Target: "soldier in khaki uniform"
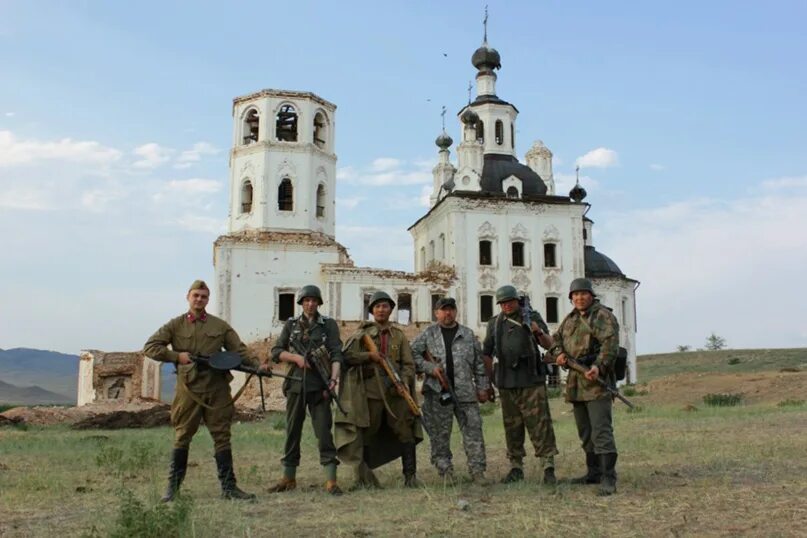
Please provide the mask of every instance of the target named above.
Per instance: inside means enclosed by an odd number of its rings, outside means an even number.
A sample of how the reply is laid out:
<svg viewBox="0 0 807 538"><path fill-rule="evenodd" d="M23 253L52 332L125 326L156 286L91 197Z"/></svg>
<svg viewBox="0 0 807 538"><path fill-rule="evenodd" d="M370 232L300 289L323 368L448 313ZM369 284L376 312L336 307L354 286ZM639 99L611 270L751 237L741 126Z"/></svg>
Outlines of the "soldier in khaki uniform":
<svg viewBox="0 0 807 538"><path fill-rule="evenodd" d="M332 495L341 495L342 491L337 484L337 469L338 461L331 431L332 419L329 390L337 392L342 362L342 343L336 321L319 313L318 308L323 303L320 289L314 285L307 285L299 290L296 303L302 306L303 312L299 317L288 319L272 350L272 360L277 363L282 361L289 365L288 374L300 378L301 382L285 381L283 391L286 396L286 441L283 459L283 476L277 484L269 489L270 493L290 491L296 488L296 470L300 462L300 444L307 408L312 420L312 424L318 443L321 464L324 468L326 477L325 490ZM327 374L325 382L306 360L306 352L311 352L311 360L319 360Z"/></svg>
<svg viewBox="0 0 807 538"><path fill-rule="evenodd" d="M499 314L488 321L483 353L487 357L497 356L495 375L501 402L508 458L512 467L502 483L516 482L524 479L523 467L525 431L529 434L536 456L540 458L543 470L543 483L554 485L557 481L554 471L554 455L558 454L545 383L545 375L539 351L536 347L533 338L537 339L542 347L549 348L552 343L547 333L548 329L539 313L532 311L528 320L523 320L517 291L512 285L504 285L497 290L496 298L501 310Z"/></svg>
<svg viewBox="0 0 807 538"><path fill-rule="evenodd" d="M230 440L230 429L234 414L234 407L230 392L231 373L224 371L219 371L193 361L192 356L209 356L222 350L238 352L247 364L258 366L257 361L247 356L247 349L231 326L223 320L206 313L210 291L204 281L198 280L191 285L187 295L189 311L172 319L150 337L144 347L144 353L152 359L175 364L177 375L176 392L171 408L171 421L175 431L174 447L170 464L168 486L163 502L171 501L179 491L180 486L186 473L189 447L192 439L203 419L214 441L215 457L223 498L248 500L254 499L256 495L245 493L236 486Z"/></svg>
<svg viewBox="0 0 807 538"><path fill-rule="evenodd" d="M356 481L354 487L381 487L372 470L401 456L405 487L419 486L416 476L416 443L423 439L420 425L406 403L389 381L379 364L384 355L390 362L414 395L415 366L410 346L403 332L389 322L389 317L396 304L386 292L377 292L370 298L369 310L375 321L363 323L345 344L344 353L348 367L340 397L348 414L336 410L335 440L340 460L354 466ZM378 352L367 351L361 339L366 333L378 347Z"/></svg>
<svg viewBox="0 0 807 538"><path fill-rule="evenodd" d="M558 365L565 366L569 357L576 359L590 369L584 376L573 370L569 371L566 386L566 401L572 403L579 436L586 455L587 474L579 478L573 479L571 483L601 483L600 495L610 495L616 492L616 471L617 451L614 438L612 419L612 398L596 381L597 377L602 377L611 385L615 385L613 366L617 356L619 345L618 339L619 329L616 317L596 300L591 281L583 277L571 281L569 297L575 309L561 323L555 335L552 350Z"/></svg>

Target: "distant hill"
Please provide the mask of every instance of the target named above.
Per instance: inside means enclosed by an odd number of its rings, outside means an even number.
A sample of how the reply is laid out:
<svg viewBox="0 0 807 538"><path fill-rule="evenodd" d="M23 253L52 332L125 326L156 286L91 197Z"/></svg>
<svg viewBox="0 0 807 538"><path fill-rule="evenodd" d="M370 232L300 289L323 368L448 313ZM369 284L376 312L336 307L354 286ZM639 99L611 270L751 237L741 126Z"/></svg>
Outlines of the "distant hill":
<svg viewBox="0 0 807 538"><path fill-rule="evenodd" d="M6 350L0 350L0 375L3 381L17 387L27 387L34 386L59 395L69 396L67 403L76 403L79 356L50 351L25 348L16 348ZM65 403L63 398L59 403Z"/></svg>
<svg viewBox="0 0 807 538"><path fill-rule="evenodd" d="M807 370L807 348L789 348L787 349L732 349L716 351L699 351L644 355L637 357L638 380L641 384L665 376L684 373L748 373L766 371L778 371L784 368L793 368Z"/></svg>
<svg viewBox="0 0 807 538"><path fill-rule="evenodd" d="M73 404L75 399L68 396L55 393L44 389L38 386L19 387L0 380L0 404L13 404L28 405L51 404Z"/></svg>

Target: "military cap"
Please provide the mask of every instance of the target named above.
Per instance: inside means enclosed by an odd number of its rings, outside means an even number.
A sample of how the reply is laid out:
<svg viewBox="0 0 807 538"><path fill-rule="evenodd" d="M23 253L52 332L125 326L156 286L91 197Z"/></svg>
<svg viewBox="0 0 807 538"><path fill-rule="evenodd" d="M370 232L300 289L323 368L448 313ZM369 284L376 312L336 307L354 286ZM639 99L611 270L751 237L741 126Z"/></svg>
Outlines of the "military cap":
<svg viewBox="0 0 807 538"><path fill-rule="evenodd" d="M591 296L597 297L593 290L593 286L591 281L586 278L577 278L572 281L570 285L569 297L570 299L573 292L582 291L587 291L593 295Z"/></svg>
<svg viewBox="0 0 807 538"><path fill-rule="evenodd" d="M499 288L496 292L496 300L497 304L519 298L518 293L515 287L511 285L504 285Z"/></svg>
<svg viewBox="0 0 807 538"><path fill-rule="evenodd" d="M436 302L435 309L441 309L446 307L456 309L457 307L455 299L450 297L442 297Z"/></svg>
<svg viewBox="0 0 807 538"><path fill-rule="evenodd" d="M375 304L382 301L386 301L390 303L391 308L395 308L396 304L390 296L390 295L383 291L377 291L371 296L368 308L369 312L371 312Z"/></svg>
<svg viewBox="0 0 807 538"><path fill-rule="evenodd" d="M299 290L297 294L297 304L302 304L303 300L307 297L312 297L317 299L319 305L322 305L323 303L321 291L319 287L315 285L306 285Z"/></svg>
<svg viewBox="0 0 807 538"><path fill-rule="evenodd" d="M209 288L206 283L202 280L195 280L191 285L189 288L188 292L195 290L199 290L200 289L209 291Z"/></svg>

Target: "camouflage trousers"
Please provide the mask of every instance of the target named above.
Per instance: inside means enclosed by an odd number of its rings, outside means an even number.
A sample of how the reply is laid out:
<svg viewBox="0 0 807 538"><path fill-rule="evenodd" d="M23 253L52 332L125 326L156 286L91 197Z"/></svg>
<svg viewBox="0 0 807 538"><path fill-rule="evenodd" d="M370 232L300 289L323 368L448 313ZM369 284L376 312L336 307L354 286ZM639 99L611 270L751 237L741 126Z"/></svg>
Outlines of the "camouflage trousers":
<svg viewBox="0 0 807 538"><path fill-rule="evenodd" d="M507 450L507 455L512 467L522 468L526 452L524 447L525 439L525 429L529 434L537 457L541 457L543 469L554 467L554 456L558 453L545 385L537 385L531 387L508 389L499 389Z"/></svg>
<svg viewBox="0 0 807 538"><path fill-rule="evenodd" d="M459 404L460 409L453 405L444 406L439 403L439 394L432 391L425 391L422 408L424 428L429 436L431 451L431 462L441 475L453 470L452 459L453 455L450 446L450 441L455 415L459 424L469 470L471 474L483 473L486 469L486 458L481 416L478 403L474 402Z"/></svg>

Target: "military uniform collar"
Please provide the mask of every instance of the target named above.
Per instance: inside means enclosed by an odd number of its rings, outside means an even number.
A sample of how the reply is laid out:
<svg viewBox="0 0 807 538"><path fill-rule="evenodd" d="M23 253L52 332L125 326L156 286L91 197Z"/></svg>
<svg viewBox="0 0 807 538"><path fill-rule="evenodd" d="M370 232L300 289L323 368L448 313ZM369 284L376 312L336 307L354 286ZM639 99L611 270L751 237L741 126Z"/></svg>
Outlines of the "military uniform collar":
<svg viewBox="0 0 807 538"><path fill-rule="evenodd" d="M315 322L323 326L325 322L325 318L318 311L317 313L314 322ZM298 317L299 322L300 321L308 321L304 313Z"/></svg>
<svg viewBox="0 0 807 538"><path fill-rule="evenodd" d="M188 323L192 324L198 321L202 322L206 322L208 317L208 316L205 310L198 316L195 315L190 311L186 313L185 318Z"/></svg>

